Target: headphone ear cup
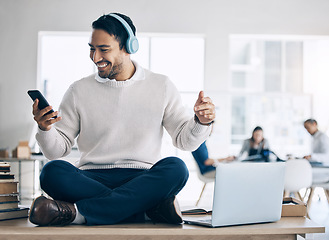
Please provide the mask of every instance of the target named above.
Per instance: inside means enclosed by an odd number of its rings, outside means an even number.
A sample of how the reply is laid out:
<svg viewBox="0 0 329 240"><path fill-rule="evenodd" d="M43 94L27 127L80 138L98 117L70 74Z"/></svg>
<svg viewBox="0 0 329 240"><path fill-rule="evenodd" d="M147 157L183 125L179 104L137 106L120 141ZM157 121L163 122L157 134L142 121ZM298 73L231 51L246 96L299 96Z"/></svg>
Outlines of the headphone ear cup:
<svg viewBox="0 0 329 240"><path fill-rule="evenodd" d="M128 37L126 44L126 49L129 54L133 54L137 52L139 48L139 44L138 39L134 36L130 36L132 37Z"/></svg>
<svg viewBox="0 0 329 240"><path fill-rule="evenodd" d="M128 34L128 38L126 42L125 47L127 51L127 53L132 54L136 53L137 52L139 48L139 44L137 39L129 25L124 19L114 13L109 14L109 15L117 19L123 26L126 30Z"/></svg>

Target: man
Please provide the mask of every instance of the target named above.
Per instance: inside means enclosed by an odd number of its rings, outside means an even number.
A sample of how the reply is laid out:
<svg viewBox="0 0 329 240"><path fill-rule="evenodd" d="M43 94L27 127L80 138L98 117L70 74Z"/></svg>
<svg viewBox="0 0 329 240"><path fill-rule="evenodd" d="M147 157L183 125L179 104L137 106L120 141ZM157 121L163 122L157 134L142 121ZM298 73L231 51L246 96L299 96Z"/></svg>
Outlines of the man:
<svg viewBox="0 0 329 240"><path fill-rule="evenodd" d="M312 151L311 155L304 156L304 158L313 161L324 163L329 163L329 138L322 132L318 130L318 125L316 120L312 119L307 119L304 123L305 128L310 134L313 138L312 147Z"/></svg>
<svg viewBox="0 0 329 240"><path fill-rule="evenodd" d="M38 197L32 204L29 216L31 222L38 225L66 225L72 223L93 225L100 224L115 224L121 222L141 222L149 218L153 221L180 224L182 220L175 196L184 186L188 178L188 171L183 161L175 157L160 159L160 150L164 127L170 134L176 147L189 151L194 150L209 136L212 122L215 118L215 108L210 98L201 91L194 107L195 115L192 119L186 113L177 90L167 77L144 69L130 59L130 54L137 51L138 45L135 35L135 28L129 17L117 13L102 16L92 24L93 30L90 43L90 57L99 69L97 73L73 83L65 94L60 107L61 116L54 118L59 113L46 114L51 108L38 109L36 100L33 105L33 116L39 127L36 138L44 154L50 161L43 168L40 177L41 188L53 199ZM81 157L76 167L65 161L53 160L68 155L76 137Z"/></svg>

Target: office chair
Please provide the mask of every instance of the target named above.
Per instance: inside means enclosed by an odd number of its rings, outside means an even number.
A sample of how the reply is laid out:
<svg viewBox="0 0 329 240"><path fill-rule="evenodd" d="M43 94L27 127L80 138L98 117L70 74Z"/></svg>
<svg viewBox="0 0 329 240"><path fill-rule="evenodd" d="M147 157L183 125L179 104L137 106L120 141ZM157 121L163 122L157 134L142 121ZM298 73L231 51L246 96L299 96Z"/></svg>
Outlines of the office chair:
<svg viewBox="0 0 329 240"><path fill-rule="evenodd" d="M310 190L307 203L308 207L309 210L312 202L312 199L314 195L315 188L322 188L325 194L326 199L329 205L329 172L328 168L314 167L312 169L313 175L313 179L311 187L309 188Z"/></svg>
<svg viewBox="0 0 329 240"><path fill-rule="evenodd" d="M314 195L314 192L316 187L321 188L322 188L325 194L326 199L329 205L329 184L328 182L326 183L316 183L312 184L311 188L310 186L310 191L307 203L309 209L311 205L311 202L313 201L311 201Z"/></svg>
<svg viewBox="0 0 329 240"><path fill-rule="evenodd" d="M197 207L199 203L204 192L205 188L207 184L207 183L214 182L215 178L209 177L207 177L201 174L201 172L199 166L196 161L195 161L197 173L197 175L200 181L202 181L204 183L202 189L202 190L196 203L196 205Z"/></svg>
<svg viewBox="0 0 329 240"><path fill-rule="evenodd" d="M285 197L289 197L291 193L297 198L299 198L299 200L304 201L303 197L300 195L299 191L304 188L308 188L311 187L312 183L312 168L308 160L304 159L293 159L291 160L287 160L286 163L285 181L284 190L284 195Z"/></svg>

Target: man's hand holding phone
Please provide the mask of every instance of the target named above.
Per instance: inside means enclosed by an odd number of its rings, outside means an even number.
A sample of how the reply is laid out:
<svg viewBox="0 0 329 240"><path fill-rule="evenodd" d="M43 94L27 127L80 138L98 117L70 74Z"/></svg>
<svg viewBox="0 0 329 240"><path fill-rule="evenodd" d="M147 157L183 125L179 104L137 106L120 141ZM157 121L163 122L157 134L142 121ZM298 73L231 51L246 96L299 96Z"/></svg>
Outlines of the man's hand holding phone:
<svg viewBox="0 0 329 240"><path fill-rule="evenodd" d="M37 123L40 129L44 131L48 131L51 129L51 125L61 120L61 117L57 117L58 113L58 111L53 112L51 113L47 113L52 110L52 106L48 106L40 110L38 107L39 101L39 99L36 99L33 104L33 110L32 112L34 116L34 119Z"/></svg>
<svg viewBox="0 0 329 240"><path fill-rule="evenodd" d="M57 117L58 113L58 111L54 112L52 108L47 101L40 91L36 90L30 90L29 89L28 94L34 102L33 105L33 110L32 112L34 116L34 120L38 123L39 128L44 131L47 131L51 129L51 125L61 120L61 117Z"/></svg>

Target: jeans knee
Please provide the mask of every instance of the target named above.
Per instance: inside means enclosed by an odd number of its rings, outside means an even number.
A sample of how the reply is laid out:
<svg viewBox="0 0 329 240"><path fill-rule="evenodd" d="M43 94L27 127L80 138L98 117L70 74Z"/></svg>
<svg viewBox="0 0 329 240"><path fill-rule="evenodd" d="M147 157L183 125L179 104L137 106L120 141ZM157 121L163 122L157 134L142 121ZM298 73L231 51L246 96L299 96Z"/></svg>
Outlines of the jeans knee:
<svg viewBox="0 0 329 240"><path fill-rule="evenodd" d="M51 181L56 181L56 180L60 174L60 169L63 169L63 165L67 164L68 163L62 160L54 160L45 164L41 171L40 178L40 182L41 186L45 184L44 183Z"/></svg>
<svg viewBox="0 0 329 240"><path fill-rule="evenodd" d="M171 173L171 178L177 181L181 182L185 184L189 177L189 172L187 167L184 161L179 158L175 157L170 157L163 159L168 162L166 163L169 164L171 168L170 175Z"/></svg>

